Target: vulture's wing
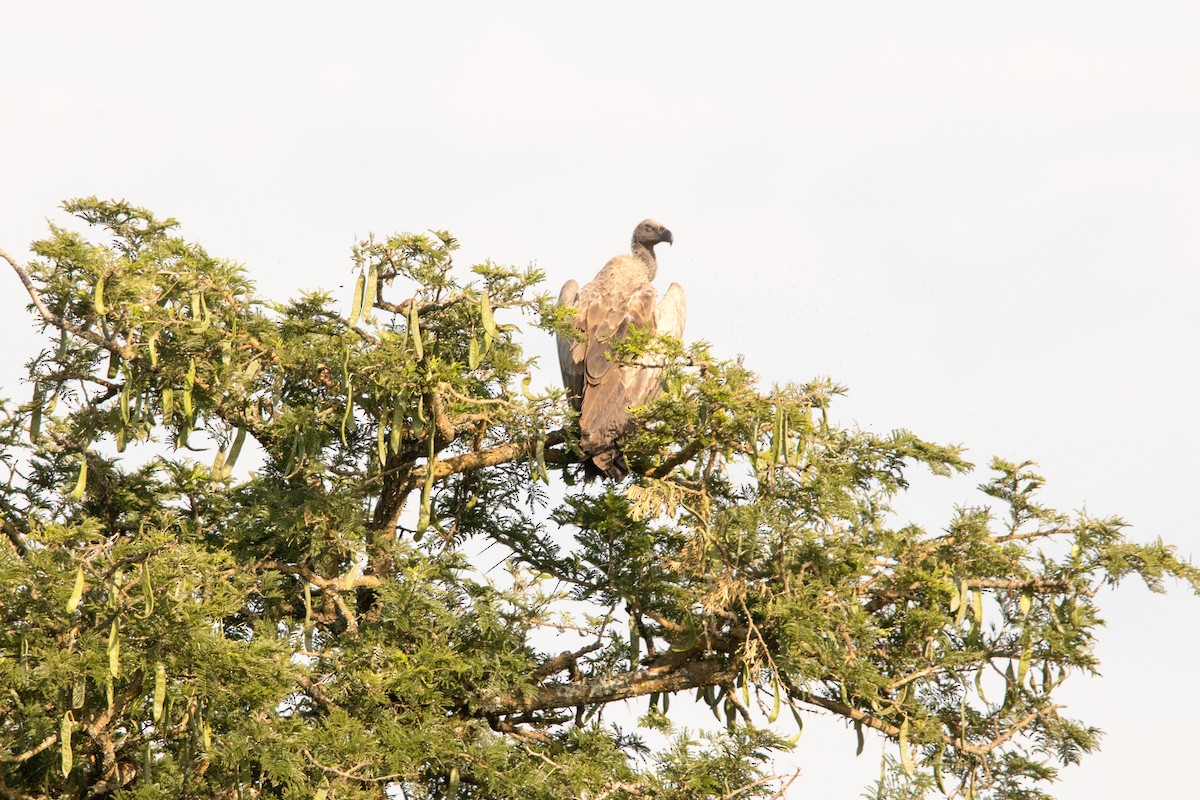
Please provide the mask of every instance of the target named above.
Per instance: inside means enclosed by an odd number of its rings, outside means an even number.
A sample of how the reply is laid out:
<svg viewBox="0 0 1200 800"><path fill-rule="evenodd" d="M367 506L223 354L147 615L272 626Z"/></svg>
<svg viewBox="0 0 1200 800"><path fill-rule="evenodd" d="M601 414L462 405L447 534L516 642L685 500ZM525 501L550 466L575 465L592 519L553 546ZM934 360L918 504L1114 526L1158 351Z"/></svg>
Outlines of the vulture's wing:
<svg viewBox="0 0 1200 800"><path fill-rule="evenodd" d="M682 339L686 318L686 299L682 287L677 283L672 283L657 306L656 323L657 331L662 334L669 334L677 339Z"/></svg>
<svg viewBox="0 0 1200 800"><path fill-rule="evenodd" d="M577 316L585 341L576 344L572 357L581 358L583 367L583 389L580 413L581 447L591 458L597 468L613 477L621 477L623 473L616 441L627 427L629 406L638 404L634 397L640 367L611 363L611 344L624 338L631 327L645 328L654 324L656 292L645 279L644 268L630 257L611 261L598 277L580 292Z"/></svg>
<svg viewBox="0 0 1200 800"><path fill-rule="evenodd" d="M629 378L629 398L631 406L644 405L658 396L662 388L661 368L665 360L659 355L648 355L642 359L637 367L632 368ZM656 333L670 335L677 339L682 338L686 312L686 300L681 286L677 283L673 283L655 308L653 324Z"/></svg>
<svg viewBox="0 0 1200 800"><path fill-rule="evenodd" d="M584 372L582 361L582 350L577 355L577 342L573 339L567 338L560 335L557 339L557 343L561 374L571 402L578 412L582 398ZM569 280L562 288L558 301L560 306L578 309L579 297L579 288L576 280ZM579 327L580 318L576 316L576 327Z"/></svg>

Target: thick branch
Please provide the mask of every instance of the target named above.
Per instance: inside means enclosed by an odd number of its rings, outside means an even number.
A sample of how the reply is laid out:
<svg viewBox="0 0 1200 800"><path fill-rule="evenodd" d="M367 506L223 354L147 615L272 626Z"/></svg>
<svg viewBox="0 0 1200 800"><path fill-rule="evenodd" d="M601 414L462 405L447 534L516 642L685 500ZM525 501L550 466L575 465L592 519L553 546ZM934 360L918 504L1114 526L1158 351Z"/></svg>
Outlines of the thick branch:
<svg viewBox="0 0 1200 800"><path fill-rule="evenodd" d="M565 669L575 669L578 658L600 648L603 644L598 641L574 652L566 651L545 661L534 670L533 677L536 682Z"/></svg>
<svg viewBox="0 0 1200 800"><path fill-rule="evenodd" d="M19 754L0 754L0 762L22 763L37 755L58 742L58 733L47 736L41 743Z"/></svg>
<svg viewBox="0 0 1200 800"><path fill-rule="evenodd" d="M739 671L729 668L721 659L706 659L688 662L678 666L664 666L567 683L539 687L536 693L528 695L519 694L503 696L483 707L486 714L505 714L599 704L655 693L665 693L726 684L736 679Z"/></svg>
<svg viewBox="0 0 1200 800"><path fill-rule="evenodd" d="M260 560L253 565L255 570L270 570L298 576L310 583L323 589L346 590L359 587L377 588L381 582L377 576L372 575L356 574L352 571L343 576L332 578L324 578L306 566L286 564L271 560Z"/></svg>
<svg viewBox="0 0 1200 800"><path fill-rule="evenodd" d="M490 449L465 453L443 460L437 460L434 472L435 480L460 473L508 463L529 455L533 447L533 441L518 441L504 444ZM410 467L406 485L411 488L419 485L425 476L426 464ZM561 431L553 431L546 434L545 443L547 447L562 443L565 438Z"/></svg>
<svg viewBox="0 0 1200 800"><path fill-rule="evenodd" d="M704 445L703 441L697 439L669 458L660 465L646 473L648 477L659 479L666 476L676 467L688 462L697 455Z"/></svg>
<svg viewBox="0 0 1200 800"><path fill-rule="evenodd" d="M793 698L802 702L820 707L881 732L892 738L899 738L900 728L890 724L871 714L838 701L822 697L789 685L788 692ZM1023 729L1040 717L1055 714L1059 706L1050 705L1032 712L999 735L981 745L969 744L956 737L944 735L938 738L945 744L966 753L981 756L986 755L1013 737Z"/></svg>

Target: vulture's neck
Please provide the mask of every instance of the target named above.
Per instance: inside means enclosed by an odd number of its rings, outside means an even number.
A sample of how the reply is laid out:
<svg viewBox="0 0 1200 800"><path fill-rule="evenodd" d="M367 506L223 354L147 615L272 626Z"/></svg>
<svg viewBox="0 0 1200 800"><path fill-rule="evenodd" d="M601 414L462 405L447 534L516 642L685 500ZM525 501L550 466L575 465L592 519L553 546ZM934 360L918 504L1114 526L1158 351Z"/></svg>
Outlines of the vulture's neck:
<svg viewBox="0 0 1200 800"><path fill-rule="evenodd" d="M656 276L657 270L657 263L653 248L635 241L632 244L632 254L642 262L647 270L647 280L653 281Z"/></svg>

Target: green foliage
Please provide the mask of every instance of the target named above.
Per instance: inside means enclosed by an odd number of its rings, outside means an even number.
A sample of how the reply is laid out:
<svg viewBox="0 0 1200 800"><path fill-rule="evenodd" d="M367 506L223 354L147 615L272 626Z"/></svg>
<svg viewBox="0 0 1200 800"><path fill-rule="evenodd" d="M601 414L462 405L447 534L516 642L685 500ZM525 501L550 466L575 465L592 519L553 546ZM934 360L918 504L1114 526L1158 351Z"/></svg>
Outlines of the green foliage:
<svg viewBox="0 0 1200 800"><path fill-rule="evenodd" d="M781 788L764 767L811 708L823 709L896 743L872 796L1041 797L1061 767L1097 747L1098 731L1062 715L1053 694L1070 674L1096 671L1097 590L1135 574L1158 592L1168 576L1200 588L1200 573L1165 544L1126 541L1123 520L1067 516L1041 505L1033 464L994 461L979 502L956 509L940 532L897 523L890 506L915 466L943 475L971 470L958 448L929 443L904 430L883 435L831 425L826 412L842 390L828 379L762 391L741 361L721 361L708 349L640 334L617 348L618 357L664 367L664 393L635 415L640 425L623 444L636 476L623 486L577 484L577 431L560 391L535 397L517 322L525 317L546 331L569 332L570 316L538 291L540 272L479 264L463 279L452 258L458 243L445 231L365 240L351 254L357 281L347 316L319 290L279 304L260 299L239 265L213 257L141 208L87 198L65 206L94 230L92 236L53 226L28 267L15 264L46 327L47 345L29 361L29 402L3 404L0 578L0 795L16 797L258 797L667 798L773 797ZM646 696L650 707L636 734L603 719L610 703ZM701 737L675 730L673 710L704 702L720 723Z"/></svg>

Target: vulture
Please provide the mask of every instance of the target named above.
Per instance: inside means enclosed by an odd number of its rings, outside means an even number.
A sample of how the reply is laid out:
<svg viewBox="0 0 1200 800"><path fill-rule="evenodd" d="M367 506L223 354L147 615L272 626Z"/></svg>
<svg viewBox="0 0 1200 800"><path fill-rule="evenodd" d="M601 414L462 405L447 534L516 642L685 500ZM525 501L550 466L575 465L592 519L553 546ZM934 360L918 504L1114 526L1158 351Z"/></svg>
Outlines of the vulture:
<svg viewBox="0 0 1200 800"><path fill-rule="evenodd" d="M630 472L617 441L629 428L628 410L652 400L661 390L661 359L647 357L635 364L616 364L610 358L612 343L622 341L633 327L682 338L687 303L681 285L672 283L660 302L651 281L656 277L657 265L654 248L660 242L673 243L672 233L658 221L647 219L638 224L633 231L630 255L618 255L607 262L592 281L580 289L575 280L569 280L562 288L558 304L575 309L574 323L580 338L558 337L558 351L563 380L573 407L579 414L581 441L587 473L621 479Z"/></svg>

